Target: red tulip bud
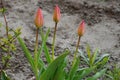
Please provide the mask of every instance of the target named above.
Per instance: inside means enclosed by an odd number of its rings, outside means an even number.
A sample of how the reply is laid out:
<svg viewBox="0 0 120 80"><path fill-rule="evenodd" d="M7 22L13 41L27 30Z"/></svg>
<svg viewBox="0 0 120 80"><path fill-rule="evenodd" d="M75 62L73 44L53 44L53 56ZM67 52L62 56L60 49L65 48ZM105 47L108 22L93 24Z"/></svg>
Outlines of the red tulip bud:
<svg viewBox="0 0 120 80"><path fill-rule="evenodd" d="M78 34L79 36L83 36L83 35L85 31L85 23L83 19L78 28Z"/></svg>
<svg viewBox="0 0 120 80"><path fill-rule="evenodd" d="M43 26L43 17L42 12L40 8L38 8L35 19L35 21L34 21L37 28L39 28Z"/></svg>
<svg viewBox="0 0 120 80"><path fill-rule="evenodd" d="M60 7L59 9L58 5L56 5L54 10L53 19L56 23L58 23L60 19L61 14L60 13Z"/></svg>

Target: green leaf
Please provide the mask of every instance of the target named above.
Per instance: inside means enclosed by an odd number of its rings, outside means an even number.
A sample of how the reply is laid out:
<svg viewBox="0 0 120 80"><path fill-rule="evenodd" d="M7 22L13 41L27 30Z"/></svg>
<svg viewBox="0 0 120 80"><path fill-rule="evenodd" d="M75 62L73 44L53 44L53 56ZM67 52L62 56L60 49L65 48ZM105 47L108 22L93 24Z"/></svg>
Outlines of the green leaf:
<svg viewBox="0 0 120 80"><path fill-rule="evenodd" d="M92 55L91 54L90 47L91 46L87 45L87 49L86 49L89 60L90 60Z"/></svg>
<svg viewBox="0 0 120 80"><path fill-rule="evenodd" d="M10 60L11 56L9 55L4 56L6 55L2 56L2 62L4 65L6 61L9 60Z"/></svg>
<svg viewBox="0 0 120 80"><path fill-rule="evenodd" d="M106 57L110 58L108 57L111 55L107 54L103 54L100 58L99 56L99 60L96 61L96 63L100 62Z"/></svg>
<svg viewBox="0 0 120 80"><path fill-rule="evenodd" d="M60 65L59 67L58 65L57 71L55 75L54 80L64 80L65 79L65 75L66 73L64 70L67 65L67 60L65 59Z"/></svg>
<svg viewBox="0 0 120 80"><path fill-rule="evenodd" d="M4 13L4 12L8 10L6 8L2 8L1 7L0 12Z"/></svg>
<svg viewBox="0 0 120 80"><path fill-rule="evenodd" d="M32 57L30 52L23 41L19 36L18 38L17 38L22 48L22 50L23 50L26 57L32 68L33 70L34 68L34 61Z"/></svg>
<svg viewBox="0 0 120 80"><path fill-rule="evenodd" d="M94 53L92 59L92 63L91 61L92 65L95 63L96 58L98 54L98 49L96 49Z"/></svg>
<svg viewBox="0 0 120 80"><path fill-rule="evenodd" d="M96 80L100 77L105 74L106 70L107 69L105 69L101 70L101 71L96 73L96 74L91 77L90 77L86 80Z"/></svg>
<svg viewBox="0 0 120 80"><path fill-rule="evenodd" d="M114 80L114 77L112 75L106 74L104 75L107 76L110 80Z"/></svg>
<svg viewBox="0 0 120 80"><path fill-rule="evenodd" d="M39 76L46 70L46 66L41 58L39 58L38 63L39 75Z"/></svg>
<svg viewBox="0 0 120 80"><path fill-rule="evenodd" d="M71 67L69 75L67 80L73 80L76 72L79 66L79 59L77 57L73 63L72 67Z"/></svg>
<svg viewBox="0 0 120 80"><path fill-rule="evenodd" d="M89 60L88 59L83 52L79 50L79 53L80 55L89 66Z"/></svg>
<svg viewBox="0 0 120 80"><path fill-rule="evenodd" d="M49 64L51 61L52 61L50 55L48 48L46 44L47 39L50 31L50 30L49 28L47 32L45 36L43 32L42 30L42 28L40 32L42 40L42 44L41 48L44 50L46 59Z"/></svg>
<svg viewBox="0 0 120 80"><path fill-rule="evenodd" d="M50 64L46 70L45 72L42 72L44 73L40 76L39 80L54 80L55 75L62 62L63 62L65 58L69 53L69 51L67 49L64 53L57 58L51 63Z"/></svg>
<svg viewBox="0 0 120 80"><path fill-rule="evenodd" d="M5 51L9 50L7 49L9 48L4 47L0 47Z"/></svg>
<svg viewBox="0 0 120 80"><path fill-rule="evenodd" d="M41 68L45 70L46 68L44 63L42 59L40 58L39 57L38 64L38 69L41 70Z"/></svg>
<svg viewBox="0 0 120 80"><path fill-rule="evenodd" d="M4 71L2 71L0 77L1 75L0 80L10 80L10 79Z"/></svg>
<svg viewBox="0 0 120 80"><path fill-rule="evenodd" d="M108 62L109 58L109 54L106 54L102 55L100 58L99 56L99 60L95 62L95 65L99 67L99 68L102 67Z"/></svg>
<svg viewBox="0 0 120 80"><path fill-rule="evenodd" d="M92 67L90 68L85 68L77 70L77 72L74 80L81 80L91 73L95 68L96 67Z"/></svg>

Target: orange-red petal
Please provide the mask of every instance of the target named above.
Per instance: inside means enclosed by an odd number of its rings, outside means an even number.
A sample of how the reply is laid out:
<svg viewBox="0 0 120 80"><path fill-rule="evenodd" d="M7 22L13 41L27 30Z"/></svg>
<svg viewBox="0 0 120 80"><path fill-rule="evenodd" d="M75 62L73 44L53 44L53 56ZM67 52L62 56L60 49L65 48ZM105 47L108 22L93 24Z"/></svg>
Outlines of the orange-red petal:
<svg viewBox="0 0 120 80"><path fill-rule="evenodd" d="M61 16L60 9L58 6L59 5L56 5L54 11L53 15L53 19L57 24L59 21Z"/></svg>
<svg viewBox="0 0 120 80"><path fill-rule="evenodd" d="M35 21L34 21L37 28L39 28L43 26L43 21L44 23L43 18L42 11L39 7L38 9L35 17Z"/></svg>
<svg viewBox="0 0 120 80"><path fill-rule="evenodd" d="M79 36L83 36L83 35L85 31L85 23L83 19L78 28L78 34Z"/></svg>

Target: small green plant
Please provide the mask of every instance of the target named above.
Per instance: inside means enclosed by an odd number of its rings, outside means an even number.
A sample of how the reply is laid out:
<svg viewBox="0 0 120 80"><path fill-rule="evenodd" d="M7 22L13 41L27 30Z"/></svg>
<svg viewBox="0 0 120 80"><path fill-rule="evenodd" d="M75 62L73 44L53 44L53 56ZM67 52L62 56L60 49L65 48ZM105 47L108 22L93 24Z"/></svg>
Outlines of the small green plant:
<svg viewBox="0 0 120 80"><path fill-rule="evenodd" d="M2 0L1 0L2 8L0 8L0 14L1 12L4 18L5 23L6 25L5 26L5 30L6 34L1 34L0 36L0 51L4 53L0 53L1 54L1 58L0 61L2 62L0 68L1 66L0 71L0 80L9 80L9 79L6 73L5 74L5 70L10 64L9 63L10 57L11 59L11 54L10 53L16 50L16 48L14 44L16 40L17 36L21 35L20 34L20 28L19 28L15 30L16 34L12 34L12 30L13 32L12 28L10 31L9 27L6 17L5 13L6 11L6 10L3 4ZM0 24L0 28L3 27L4 27L1 22ZM1 33L1 30L0 32Z"/></svg>
<svg viewBox="0 0 120 80"><path fill-rule="evenodd" d="M115 64L112 68L113 69L109 69L106 73L106 80L111 80L109 79L114 80L120 80L120 67L117 67L119 66Z"/></svg>
<svg viewBox="0 0 120 80"><path fill-rule="evenodd" d="M83 59L85 62L85 64L86 62L89 67L94 67L95 65L97 69L105 68L104 67L107 63L109 59L109 54L104 54L100 55L98 49L96 49L92 54L91 51L89 44L86 49L87 55L87 56L83 53L80 51L79 50L80 55Z"/></svg>

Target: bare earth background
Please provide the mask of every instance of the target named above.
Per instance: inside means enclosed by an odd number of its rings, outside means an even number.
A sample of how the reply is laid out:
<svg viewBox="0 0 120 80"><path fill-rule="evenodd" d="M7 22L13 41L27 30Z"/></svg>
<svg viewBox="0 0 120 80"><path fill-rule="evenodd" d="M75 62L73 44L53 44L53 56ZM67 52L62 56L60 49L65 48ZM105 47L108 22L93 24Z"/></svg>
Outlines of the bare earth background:
<svg viewBox="0 0 120 80"><path fill-rule="evenodd" d="M76 31L81 20L84 19L86 23L86 31L81 41L81 45L79 49L85 51L86 44L90 44L91 47L94 51L95 47L100 49L100 53L108 53L111 55L110 62L111 66L115 61L118 65L119 64L120 58L120 0L38 0L5 0L4 2L5 6L7 9L7 14L6 12L8 23L10 28L13 28L22 27L22 32L21 36L26 42L30 51L33 52L34 49L35 33L34 16L36 11L38 7L41 7L43 12L44 18L44 26L43 28L45 32L50 26L51 31L47 42L48 46L51 46L52 38L54 27L54 23L52 19L53 10L56 3L57 4L58 4L61 10L61 14L62 14L60 22L58 25L57 33L56 48L56 53L60 53L61 52L66 48L70 49L73 53L76 43L78 37L77 36ZM17 44L18 48L16 52L11 54L13 54L13 56L10 62L12 70L8 69L6 70L8 73L12 78L12 80L30 80L30 79L33 75L31 71L27 61L20 47L17 42ZM4 20L2 15L0 13L0 20L4 25ZM2 28L3 33L4 35L4 28Z"/></svg>

